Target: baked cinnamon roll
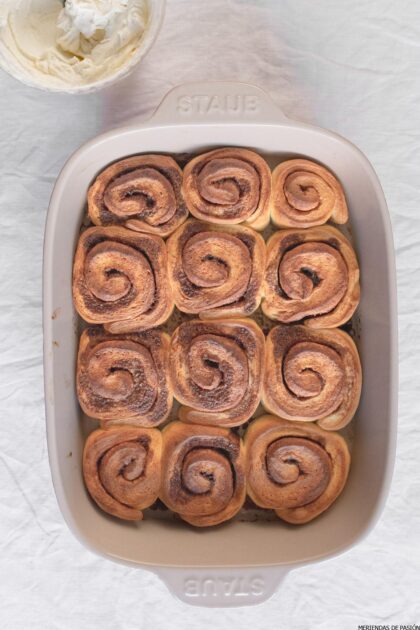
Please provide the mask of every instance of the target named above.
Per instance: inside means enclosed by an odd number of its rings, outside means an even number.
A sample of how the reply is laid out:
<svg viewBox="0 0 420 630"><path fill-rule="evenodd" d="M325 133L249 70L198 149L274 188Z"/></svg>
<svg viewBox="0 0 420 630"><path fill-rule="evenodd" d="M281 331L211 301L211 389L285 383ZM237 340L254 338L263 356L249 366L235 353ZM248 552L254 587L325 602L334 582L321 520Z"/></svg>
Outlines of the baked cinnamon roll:
<svg viewBox="0 0 420 630"><path fill-rule="evenodd" d="M115 162L101 172L90 187L88 193L88 213L93 223L100 226L121 225L136 231L151 233L165 237L171 233L189 216L181 193L182 171L172 157L161 155L138 155Z"/></svg>
<svg viewBox="0 0 420 630"><path fill-rule="evenodd" d="M167 374L168 366L169 335L155 329L144 333L135 333L115 336L108 334L99 328L88 328L82 334L80 340L77 369L77 391L80 404L83 410L87 415L101 420L103 425L114 424L129 424L149 427L161 424L169 415L172 404L172 391Z"/></svg>
<svg viewBox="0 0 420 630"><path fill-rule="evenodd" d="M188 163L184 169L183 184L183 194L189 210L193 216L209 223L216 223L222 225L244 223L257 230L262 230L269 223L269 203L271 187L271 175L269 167L263 158L256 153L247 149L237 148L221 148L199 155Z"/></svg>
<svg viewBox="0 0 420 630"><path fill-rule="evenodd" d="M262 310L270 318L284 323L299 322L314 328L327 328L338 327L351 318L359 302L360 295L359 276L359 268L355 254L349 242L338 230L330 226L323 226L306 230L282 230L275 233L267 242L267 262L264 287L265 299L262 304Z"/></svg>
<svg viewBox="0 0 420 630"><path fill-rule="evenodd" d="M160 498L166 506L191 525L202 527L217 525L233 517L243 505L246 493L243 446L240 438L228 429L195 425L187 425L181 422L172 422L163 429L162 483L160 493Z"/></svg>
<svg viewBox="0 0 420 630"><path fill-rule="evenodd" d="M205 322L197 320L182 323L174 332L171 341L169 371L175 396L181 404L180 417L184 422L216 425L228 427L240 425L250 418L259 404L262 384L264 361L264 335L258 326L251 320L221 320Z"/></svg>
<svg viewBox="0 0 420 630"><path fill-rule="evenodd" d="M86 486L92 498L105 512L122 519L135 521L143 518L142 510L152 505L158 497L161 473L162 436L159 430L127 426L121 426L97 430L89 435L85 444L83 456L83 473Z"/></svg>
<svg viewBox="0 0 420 630"><path fill-rule="evenodd" d="M261 507L275 510L276 515L289 523L302 524L310 521L329 508L343 490L347 479L350 463L350 455L345 441L339 434L325 431L315 424L298 424L267 415L251 423L245 435L247 491L252 500Z"/></svg>
<svg viewBox="0 0 420 630"><path fill-rule="evenodd" d="M169 270L175 302L178 309L185 313L196 314L203 318L234 317L248 315L257 309L261 299L265 260L265 245L262 237L251 229L240 226L221 227L193 220L185 222L167 241L169 264Z"/></svg>
<svg viewBox="0 0 420 630"><path fill-rule="evenodd" d="M330 220L338 224L345 224L348 219L348 210L342 186L335 176L323 166L306 159L294 159L280 163L274 170L272 176L271 215L274 224L280 227L287 227L308 228L323 224Z"/></svg>
<svg viewBox="0 0 420 630"><path fill-rule="evenodd" d="M167 274L167 255L164 241L158 236L136 233L121 227L92 227L81 233L75 256L73 272L73 296L76 309L82 318L89 323L103 324L109 332L118 333L144 330L162 324L169 316L173 307L173 300Z"/></svg>
<svg viewBox="0 0 420 630"><path fill-rule="evenodd" d="M280 325L271 330L266 340L266 358L263 391L263 404L267 410L285 419L299 421L318 421L318 425L327 430L337 430L348 424L353 417L359 403L361 388L361 366L356 346L348 334L339 329L312 330L304 326L286 326Z"/></svg>

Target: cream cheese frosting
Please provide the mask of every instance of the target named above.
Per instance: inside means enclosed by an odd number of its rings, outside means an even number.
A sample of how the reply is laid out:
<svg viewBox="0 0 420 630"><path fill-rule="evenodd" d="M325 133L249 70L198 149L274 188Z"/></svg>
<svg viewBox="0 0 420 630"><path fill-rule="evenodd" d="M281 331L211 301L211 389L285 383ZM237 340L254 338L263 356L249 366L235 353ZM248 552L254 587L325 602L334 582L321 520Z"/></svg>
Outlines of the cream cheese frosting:
<svg viewBox="0 0 420 630"><path fill-rule="evenodd" d="M85 86L112 75L127 64L138 49L148 23L148 0L66 0L65 4L59 0L6 0L0 8L0 57L3 67L13 66L15 74L21 75L22 80L29 76L32 81L48 87Z"/></svg>

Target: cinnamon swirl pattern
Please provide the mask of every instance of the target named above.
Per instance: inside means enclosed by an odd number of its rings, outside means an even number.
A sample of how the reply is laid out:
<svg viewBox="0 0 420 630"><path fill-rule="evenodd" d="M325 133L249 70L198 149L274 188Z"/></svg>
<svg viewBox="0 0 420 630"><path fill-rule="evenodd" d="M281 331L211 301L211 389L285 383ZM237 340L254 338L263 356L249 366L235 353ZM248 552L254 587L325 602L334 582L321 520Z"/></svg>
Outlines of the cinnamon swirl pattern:
<svg viewBox="0 0 420 630"><path fill-rule="evenodd" d="M347 223L348 211L342 185L330 171L310 160L296 159L280 163L272 172L263 157L242 147L211 150L190 160L183 172L174 159L164 155L137 155L117 161L101 171L88 190L88 214L94 225L81 233L73 264L73 299L77 312L90 325L80 336L76 379L78 400L83 411L102 425L87 438L83 455L83 473L87 489L98 506L111 515L128 520L142 520L144 510L158 500L191 526L212 527L233 518L243 507L247 495L260 509L273 510L280 519L295 524L307 523L329 508L343 490L351 463L346 441L335 432L351 422L360 400L362 375L359 356L352 338L338 327L350 320L360 300L359 269L356 256L347 238L326 222ZM266 242L258 232L266 228L270 221L279 229ZM178 310L168 324L171 337L157 327L167 322L175 306ZM269 414L253 420L261 402ZM278 324L268 325L261 312L249 318L261 306L262 313Z"/></svg>
<svg viewBox="0 0 420 630"><path fill-rule="evenodd" d="M271 175L269 167L263 158L254 152L247 149L237 148L224 148L214 150L200 155L189 162L184 169L183 186L183 194L191 214L197 218L210 223L227 224L236 224L245 222L249 226L261 231L269 223L269 203L271 187Z"/></svg>
<svg viewBox="0 0 420 630"><path fill-rule="evenodd" d="M126 426L97 430L90 434L85 444L83 456L83 473L86 486L93 500L106 512L121 519L134 521L143 519L142 510L153 504L158 497L161 473L162 436L159 430Z"/></svg>
<svg viewBox="0 0 420 630"><path fill-rule="evenodd" d="M191 314L199 314L201 318L234 317L248 315L257 309L261 299L265 260L265 244L261 236L252 230L241 226L220 227L193 220L185 222L167 241L170 279L172 284L175 303L179 310Z"/></svg>
<svg viewBox="0 0 420 630"><path fill-rule="evenodd" d="M174 231L187 217L188 213L181 193L182 171L172 157L161 155L141 155L127 158L114 163L102 171L97 177L88 191L88 210L90 218L95 225L105 226L119 224L136 231L152 233L165 237Z"/></svg>
<svg viewBox="0 0 420 630"><path fill-rule="evenodd" d="M246 455L247 490L250 497L260 507L274 509L277 516L290 523L301 524L311 521L331 506L343 489L347 479L350 463L350 455L345 441L339 434L327 432L313 424L300 425L272 416L263 416L249 426L244 439Z"/></svg>
<svg viewBox="0 0 420 630"><path fill-rule="evenodd" d="M263 312L270 318L284 323L299 322L314 328L330 328L342 325L353 315L360 299L359 269L355 253L346 238L336 229L330 226L323 226L306 230L283 230L275 233L267 242L267 263L264 288L265 299L262 304Z"/></svg>
<svg viewBox="0 0 420 630"><path fill-rule="evenodd" d="M280 227L294 227L307 228L323 224L330 220L341 225L348 221L348 211L343 190L340 183L332 173L317 163L303 159L293 159L281 163L273 170L272 178L271 216L274 224Z"/></svg>
<svg viewBox="0 0 420 630"><path fill-rule="evenodd" d="M162 480L160 498L166 506L191 525L202 527L217 525L233 517L243 505L246 493L243 446L240 438L228 429L195 425L187 425L181 422L172 422L163 429Z"/></svg>
<svg viewBox="0 0 420 630"><path fill-rule="evenodd" d="M101 420L103 425L127 423L147 427L160 425L168 416L172 405L172 392L167 374L168 362L169 336L159 331L153 330L146 333L135 333L117 336L108 334L99 328L88 328L83 332L80 340L77 370L77 391L80 404L84 412L90 416Z"/></svg>
<svg viewBox="0 0 420 630"><path fill-rule="evenodd" d="M336 430L345 426L351 421L359 403L361 388L361 365L355 344L347 333L336 329L312 330L304 326L284 326L280 325L271 330L266 340L266 359L263 392L263 404L267 410L288 420L301 421L318 421L318 425L327 430Z"/></svg>
<svg viewBox="0 0 420 630"><path fill-rule="evenodd" d="M144 330L162 324L169 316L173 307L173 301L167 274L167 256L164 241L158 236L136 233L121 227L92 227L81 234L75 256L73 272L73 295L75 307L82 318L88 322L103 324L109 332L118 333Z"/></svg>
<svg viewBox="0 0 420 630"><path fill-rule="evenodd" d="M252 320L222 320L207 322L192 320L182 324L174 331L171 342L169 371L175 396L181 403L180 417L184 422L224 426L228 427L240 425L251 417L259 404L262 384L264 361L264 334Z"/></svg>

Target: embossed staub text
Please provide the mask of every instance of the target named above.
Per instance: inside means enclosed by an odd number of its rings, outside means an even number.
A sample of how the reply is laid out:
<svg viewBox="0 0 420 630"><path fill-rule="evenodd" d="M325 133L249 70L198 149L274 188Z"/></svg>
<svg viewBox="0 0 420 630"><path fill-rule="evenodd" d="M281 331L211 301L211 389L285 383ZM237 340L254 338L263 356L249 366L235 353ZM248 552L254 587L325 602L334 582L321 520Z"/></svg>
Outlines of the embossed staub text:
<svg viewBox="0 0 420 630"><path fill-rule="evenodd" d="M264 579L258 575L250 577L204 577L200 578L192 577L186 578L184 582L184 592L187 597L214 598L223 598L260 597L264 592Z"/></svg>
<svg viewBox="0 0 420 630"><path fill-rule="evenodd" d="M182 115L186 116L195 114L196 115L220 114L224 116L246 115L251 116L260 110L259 96L252 94L236 94L214 95L205 95L196 94L192 95L182 95L177 98L177 112Z"/></svg>

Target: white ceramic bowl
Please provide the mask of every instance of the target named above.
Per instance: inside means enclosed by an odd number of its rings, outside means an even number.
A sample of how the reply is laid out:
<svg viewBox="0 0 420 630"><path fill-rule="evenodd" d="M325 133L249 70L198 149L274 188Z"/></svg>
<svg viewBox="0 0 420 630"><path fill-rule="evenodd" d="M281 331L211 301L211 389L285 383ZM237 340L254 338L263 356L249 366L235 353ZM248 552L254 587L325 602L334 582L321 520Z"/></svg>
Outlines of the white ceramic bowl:
<svg viewBox="0 0 420 630"><path fill-rule="evenodd" d="M98 80L83 85L77 86L70 85L66 87L58 84L49 86L44 85L38 78L37 73L32 73L21 65L12 53L3 48L0 54L0 68L26 85L50 92L58 92L72 94L82 94L95 92L116 83L130 74L151 48L157 37L163 21L165 10L166 0L148 0L149 6L149 20L148 25L137 50L128 61L128 62L113 73Z"/></svg>
<svg viewBox="0 0 420 630"><path fill-rule="evenodd" d="M50 463L56 495L65 519L76 537L91 550L110 559L156 572L179 598L192 604L211 606L234 606L258 603L270 596L291 569L338 555L353 546L372 528L379 516L387 495L393 469L397 413L397 337L395 265L390 221L380 184L369 162L357 148L336 134L287 119L262 90L245 84L205 83L178 87L167 96L152 119L143 125L133 122L129 126L106 133L89 142L72 156L59 176L51 199L46 228L44 258L44 337L46 413ZM81 470L82 449L86 433L94 428L84 422L75 393L75 365L78 342L78 318L73 306L71 284L73 257L85 208L87 188L97 173L108 163L131 154L146 152L178 153L199 151L226 145L250 147L263 154L272 164L293 156L305 156L323 163L335 173L343 184L350 211L352 232L361 268L362 299L358 310L362 331L358 343L364 374L363 392L354 425L352 464L347 486L332 508L310 523L297 527L278 522L243 522L237 519L215 528L195 530L170 518L147 517L139 524L126 523L102 513L90 499L84 486Z"/></svg>

